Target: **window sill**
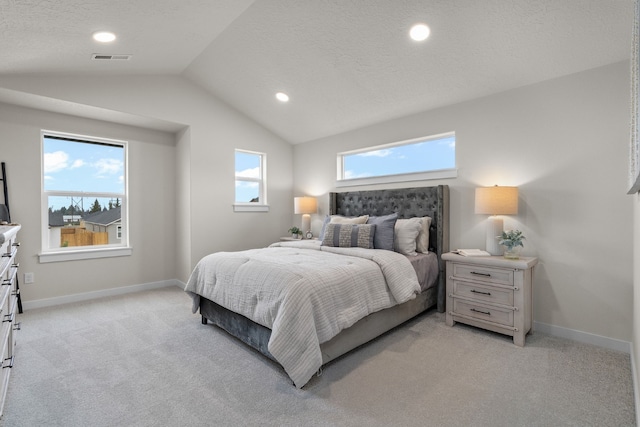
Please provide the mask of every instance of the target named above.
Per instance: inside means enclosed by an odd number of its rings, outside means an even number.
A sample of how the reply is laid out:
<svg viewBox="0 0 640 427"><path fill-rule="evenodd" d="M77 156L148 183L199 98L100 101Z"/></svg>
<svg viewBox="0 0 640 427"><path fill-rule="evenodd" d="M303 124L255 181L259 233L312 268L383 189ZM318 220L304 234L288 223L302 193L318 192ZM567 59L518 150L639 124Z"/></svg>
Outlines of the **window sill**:
<svg viewBox="0 0 640 427"><path fill-rule="evenodd" d="M116 248L109 248L91 249L75 250L39 253L39 262L42 263L59 262L79 260L90 259L129 256L132 254L132 247L120 247Z"/></svg>
<svg viewBox="0 0 640 427"><path fill-rule="evenodd" d="M238 204L234 204L233 207L234 208L234 212L268 212L269 210L269 205L256 205Z"/></svg>
<svg viewBox="0 0 640 427"><path fill-rule="evenodd" d="M381 184L429 180L455 178L457 177L457 169L446 169L442 170L417 173L390 175L376 177L336 180L336 187L343 187L364 185Z"/></svg>

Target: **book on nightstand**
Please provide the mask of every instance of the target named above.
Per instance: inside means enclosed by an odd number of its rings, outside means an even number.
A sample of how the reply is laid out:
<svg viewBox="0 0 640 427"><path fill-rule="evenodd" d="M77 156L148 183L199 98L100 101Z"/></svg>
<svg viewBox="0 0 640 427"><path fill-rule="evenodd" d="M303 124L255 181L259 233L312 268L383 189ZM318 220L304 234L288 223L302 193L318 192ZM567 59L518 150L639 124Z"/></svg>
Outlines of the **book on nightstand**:
<svg viewBox="0 0 640 427"><path fill-rule="evenodd" d="M477 256L491 256L489 255L491 254L486 251L478 249L458 249L451 252L464 256L468 256L470 257Z"/></svg>

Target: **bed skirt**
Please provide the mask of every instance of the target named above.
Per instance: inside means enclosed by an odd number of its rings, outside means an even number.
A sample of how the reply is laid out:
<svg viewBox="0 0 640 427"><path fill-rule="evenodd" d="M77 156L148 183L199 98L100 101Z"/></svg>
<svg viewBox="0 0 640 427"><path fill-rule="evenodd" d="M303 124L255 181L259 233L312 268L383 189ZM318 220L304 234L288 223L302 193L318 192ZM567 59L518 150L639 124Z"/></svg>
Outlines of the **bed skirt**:
<svg viewBox="0 0 640 427"><path fill-rule="evenodd" d="M435 286L419 294L416 298L399 305L373 313L357 322L352 326L342 331L332 339L320 345L323 365L363 344L398 326L422 312L437 305L438 295L438 286ZM200 312L203 324L210 322L221 328L269 358L277 362L267 349L271 333L270 329L258 324L239 314L231 311L201 296L200 301Z"/></svg>

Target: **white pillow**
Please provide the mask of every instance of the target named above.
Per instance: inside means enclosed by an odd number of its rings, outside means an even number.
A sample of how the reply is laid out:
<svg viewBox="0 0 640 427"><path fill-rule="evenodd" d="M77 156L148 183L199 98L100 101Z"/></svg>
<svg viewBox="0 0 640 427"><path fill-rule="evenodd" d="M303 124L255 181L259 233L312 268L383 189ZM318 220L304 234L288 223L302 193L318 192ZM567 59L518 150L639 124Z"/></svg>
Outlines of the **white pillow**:
<svg viewBox="0 0 640 427"><path fill-rule="evenodd" d="M344 224L366 224L366 223L370 215L365 215L357 217L346 217L338 215L332 215L329 223Z"/></svg>
<svg viewBox="0 0 640 427"><path fill-rule="evenodd" d="M429 244L430 226L432 221L431 217L426 216L421 218L422 220L422 228L419 233L417 238L416 247L417 252L424 253L429 253Z"/></svg>
<svg viewBox="0 0 640 427"><path fill-rule="evenodd" d="M422 218L412 218L408 219L397 219L394 230L394 250L399 253L406 255L410 255L414 256L417 255L416 248L417 237L423 226Z"/></svg>

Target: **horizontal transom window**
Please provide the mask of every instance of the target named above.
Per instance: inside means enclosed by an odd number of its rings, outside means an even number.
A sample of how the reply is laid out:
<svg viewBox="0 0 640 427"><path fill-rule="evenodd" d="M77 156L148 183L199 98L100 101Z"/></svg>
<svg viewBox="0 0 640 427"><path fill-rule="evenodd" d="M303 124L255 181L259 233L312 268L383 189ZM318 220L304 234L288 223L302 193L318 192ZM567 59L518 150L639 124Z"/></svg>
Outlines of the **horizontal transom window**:
<svg viewBox="0 0 640 427"><path fill-rule="evenodd" d="M339 153L337 157L338 167L337 181L346 185L351 185L360 183L367 184L385 177L384 182L447 178L456 176L455 149L456 145L455 132L442 134L370 147L363 149Z"/></svg>

